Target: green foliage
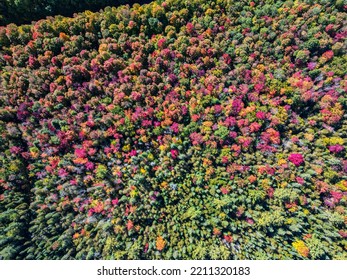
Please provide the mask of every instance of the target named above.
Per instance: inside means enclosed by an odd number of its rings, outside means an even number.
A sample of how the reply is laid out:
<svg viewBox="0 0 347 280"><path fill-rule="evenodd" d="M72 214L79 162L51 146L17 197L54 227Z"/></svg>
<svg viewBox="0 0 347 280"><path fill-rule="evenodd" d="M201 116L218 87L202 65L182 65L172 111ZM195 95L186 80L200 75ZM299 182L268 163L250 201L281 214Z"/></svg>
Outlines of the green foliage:
<svg viewBox="0 0 347 280"><path fill-rule="evenodd" d="M5 25L11 23L21 24L44 18L48 16L61 15L70 16L74 13L86 10L96 11L97 10L109 6L116 6L124 4L144 3L149 1L133 0L0 0L0 25Z"/></svg>

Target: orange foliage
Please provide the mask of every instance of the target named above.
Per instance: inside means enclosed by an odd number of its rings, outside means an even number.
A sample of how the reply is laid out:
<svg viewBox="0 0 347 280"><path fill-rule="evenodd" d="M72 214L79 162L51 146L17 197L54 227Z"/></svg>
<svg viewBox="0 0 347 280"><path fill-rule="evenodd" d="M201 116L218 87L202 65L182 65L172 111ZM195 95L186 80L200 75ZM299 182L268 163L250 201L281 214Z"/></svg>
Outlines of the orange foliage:
<svg viewBox="0 0 347 280"><path fill-rule="evenodd" d="M158 236L156 240L156 246L157 250L162 251L164 248L166 244L166 243L162 236Z"/></svg>

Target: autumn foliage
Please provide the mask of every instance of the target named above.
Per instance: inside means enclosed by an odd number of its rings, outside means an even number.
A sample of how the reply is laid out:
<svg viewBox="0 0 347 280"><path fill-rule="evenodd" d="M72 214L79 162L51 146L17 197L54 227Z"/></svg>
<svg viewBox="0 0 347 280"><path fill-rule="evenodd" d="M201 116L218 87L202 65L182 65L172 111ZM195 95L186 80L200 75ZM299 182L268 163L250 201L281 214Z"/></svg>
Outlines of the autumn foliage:
<svg viewBox="0 0 347 280"><path fill-rule="evenodd" d="M347 127L346 6L343 1L317 1L303 0L289 1L165 0L143 5L111 7L95 13L87 11L70 18L58 16L19 26L12 24L0 28L0 259L347 259L347 164L346 155Z"/></svg>

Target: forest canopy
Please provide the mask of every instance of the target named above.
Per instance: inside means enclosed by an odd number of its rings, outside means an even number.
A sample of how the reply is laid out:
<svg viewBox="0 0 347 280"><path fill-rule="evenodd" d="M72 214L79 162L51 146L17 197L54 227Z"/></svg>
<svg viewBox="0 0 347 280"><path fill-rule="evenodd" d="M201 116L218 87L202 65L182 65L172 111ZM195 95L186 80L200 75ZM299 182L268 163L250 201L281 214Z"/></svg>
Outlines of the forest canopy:
<svg viewBox="0 0 347 280"><path fill-rule="evenodd" d="M347 111L346 1L216 0L165 0L143 5L108 7L99 12L86 11L71 18L58 16L23 25L10 24L0 28L0 258L5 259L347 259L347 154Z"/></svg>
<svg viewBox="0 0 347 280"><path fill-rule="evenodd" d="M32 21L41 19L50 16L60 15L71 16L75 13L87 10L95 11L108 6L118 6L123 4L146 3L151 1L141 0L0 0L0 25L6 25L10 23L14 23L18 24L29 23Z"/></svg>

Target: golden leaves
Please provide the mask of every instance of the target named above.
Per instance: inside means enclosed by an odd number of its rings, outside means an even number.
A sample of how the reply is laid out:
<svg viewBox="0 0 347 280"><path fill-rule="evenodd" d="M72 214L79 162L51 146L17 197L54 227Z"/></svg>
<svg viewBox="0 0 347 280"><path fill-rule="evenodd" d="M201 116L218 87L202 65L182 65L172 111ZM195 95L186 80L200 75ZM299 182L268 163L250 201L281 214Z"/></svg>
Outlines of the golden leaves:
<svg viewBox="0 0 347 280"><path fill-rule="evenodd" d="M302 256L306 258L308 257L309 253L309 249L304 242L305 241L299 240L296 241L292 243L292 244L296 251Z"/></svg>

